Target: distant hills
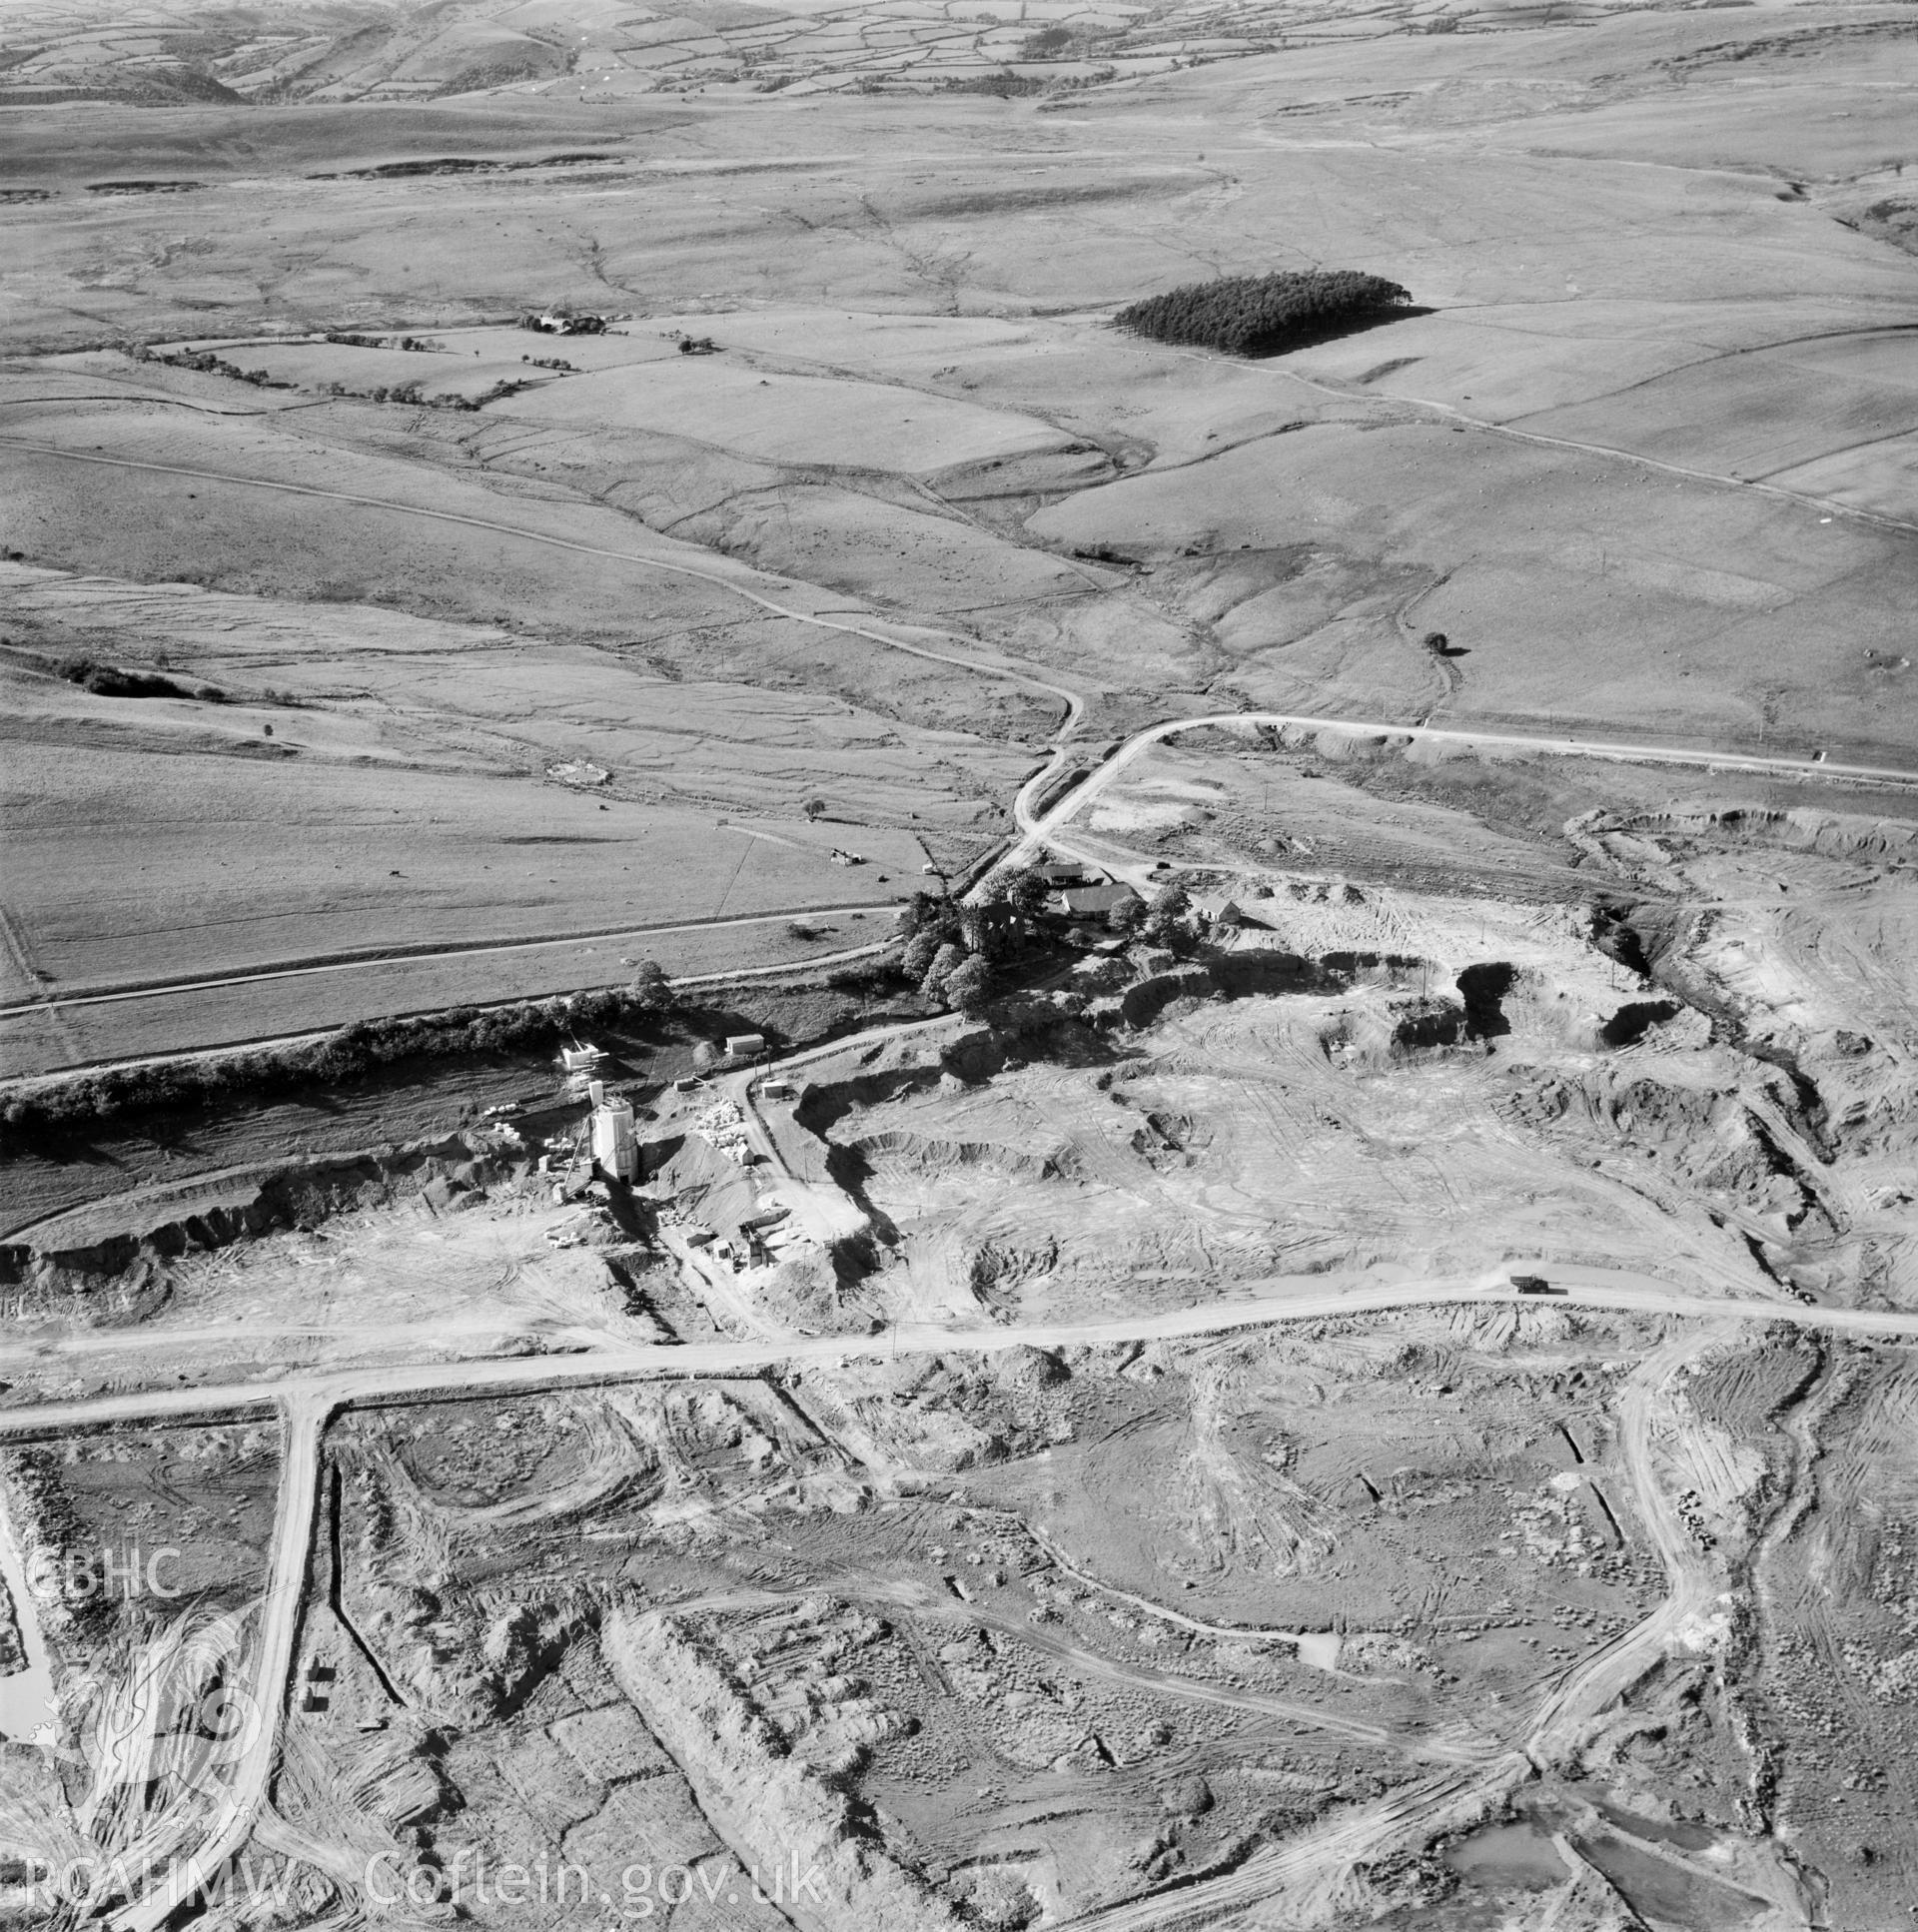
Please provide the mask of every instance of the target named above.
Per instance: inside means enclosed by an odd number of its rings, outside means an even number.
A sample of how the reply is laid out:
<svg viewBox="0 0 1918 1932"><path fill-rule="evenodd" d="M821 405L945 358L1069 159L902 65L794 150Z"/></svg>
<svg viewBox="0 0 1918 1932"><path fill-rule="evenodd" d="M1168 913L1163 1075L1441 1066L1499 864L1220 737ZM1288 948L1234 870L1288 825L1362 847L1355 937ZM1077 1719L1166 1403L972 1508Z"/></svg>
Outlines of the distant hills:
<svg viewBox="0 0 1918 1932"><path fill-rule="evenodd" d="M1348 37L1360 21L1368 34L1521 24L1526 0L1399 0L1346 15L1298 0L870 0L854 7L825 0L657 0L649 7L626 0L285 0L285 4L122 7L100 0L23 0L0 10L0 107L100 102L137 106L428 101L480 94L555 94L596 103L648 95L851 91L897 95L969 92L1064 95L1169 71ZM1609 10L1591 0L1557 0L1557 22Z"/></svg>

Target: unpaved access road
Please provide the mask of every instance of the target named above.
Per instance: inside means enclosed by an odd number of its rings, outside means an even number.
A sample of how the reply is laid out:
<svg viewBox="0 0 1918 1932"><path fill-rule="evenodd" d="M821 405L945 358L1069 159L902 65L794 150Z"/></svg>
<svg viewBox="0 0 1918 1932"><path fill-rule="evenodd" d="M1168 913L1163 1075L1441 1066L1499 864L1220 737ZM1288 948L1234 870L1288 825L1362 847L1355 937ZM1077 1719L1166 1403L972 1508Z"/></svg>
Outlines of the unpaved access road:
<svg viewBox="0 0 1918 1932"><path fill-rule="evenodd" d="M731 573L633 549L618 549L576 541L513 523L380 497L200 468L160 464L68 450L15 437L0 437L0 444L48 458L323 499L480 529L575 553L608 558L637 567L699 581L776 616L845 635L1054 698L1065 708L1052 740L1059 747L1045 769L1054 771L1065 759L1064 747L1085 714L1086 701L1082 693L1053 679L1043 667L973 648L969 638L923 625L902 626L963 647L944 650L872 627L886 620L874 612L867 624L810 611L752 586L759 581L783 589L782 580L757 571ZM659 926L475 947L469 942L407 952L408 959L478 951L505 951L574 940L696 928ZM300 1033L256 1037L218 1049L148 1057L127 1063L79 1062L56 1071L60 1077L105 1064L158 1065L246 1047L292 1043L326 1036ZM698 976L675 984L710 985L861 958L883 949L867 946L746 973ZM195 981L192 990L204 991L277 977L346 970L361 962L325 962ZM38 1000L0 1009L0 1021L56 1006L123 997L115 992L81 997L71 1002ZM178 986L125 992L124 997L156 997L190 988ZM807 908L807 916L833 909Z"/></svg>
<svg viewBox="0 0 1918 1932"><path fill-rule="evenodd" d="M1075 731L1086 713L1087 697L1034 664L973 649L941 650L853 622L795 608L724 572L629 550L614 550L464 513L314 486L183 466L159 465L0 437L0 444L60 459L298 494L485 529L547 545L691 578L733 594L766 611L1057 698L1066 707L1048 758L1020 787L1012 807L1020 838L980 879L973 896L1007 866L1030 864L1057 844L1065 827L1150 745L1188 729L1253 725L1528 751L1625 763L1669 764L1712 771L1909 786L1918 785L1918 771L1659 744L1438 727L1422 723L1269 712L1230 712L1168 719L1143 728L1043 813L1036 804L1073 762ZM401 954L375 960L327 960L159 986L23 1002L0 1008L0 1021L50 1009L223 988L371 966ZM521 951L585 940L773 922L788 915L770 913L736 921L695 922L499 942L466 942L407 950L403 957ZM159 1065L249 1047L324 1038L323 1032L261 1036L223 1048L155 1056L118 1064ZM870 945L802 962L809 967L874 955L884 946ZM675 984L708 986L749 974L702 975ZM1092 853L1071 855L1145 877L1148 866L1116 868ZM111 1062L76 1063L44 1078L58 1078ZM752 969L759 978L796 966ZM947 642L971 643L953 633L938 632Z"/></svg>
<svg viewBox="0 0 1918 1932"><path fill-rule="evenodd" d="M1641 1362L1624 1395L1621 1449L1643 1521L1667 1573L1668 1594L1650 1613L1564 1673L1535 1710L1523 1749L1479 1753L1477 1770L1466 1752L1455 1752L1459 1768L1406 1788L1252 1859L1236 1871L1070 1921L1066 1932L1173 1932L1173 1928L1210 1924L1225 1913L1346 1873L1362 1859L1390 1852L1415 1830L1429 1837L1451 1820L1467 1823L1535 1773L1575 1767L1576 1753L1602 1715L1670 1649L1693 1643L1716 1602L1717 1579L1703 1551L1686 1532L1652 1468L1652 1440L1657 1423L1673 1419L1668 1397L1677 1374L1725 1330L1709 1328L1673 1338ZM1792 1867L1780 1860L1763 1897L1746 1889L1753 1911L1777 1908L1776 1924L1814 1925L1815 1903ZM1718 1885L1744 1889L1735 1874L1700 1868L1660 1843L1644 1850Z"/></svg>
<svg viewBox="0 0 1918 1932"><path fill-rule="evenodd" d="M1257 711L1238 711L1167 719L1139 730L1055 804L1040 813L1033 808L1067 756L1063 751L1020 789L1013 810L1022 836L1000 866L1034 864L1057 840L1059 832L1146 750L1167 738L1193 729L1258 727L1291 728L1356 737L1511 749L1621 763L1674 765L1697 769L1815 780L1844 780L1918 788L1918 771L1678 746L1431 726L1424 724Z"/></svg>
<svg viewBox="0 0 1918 1932"><path fill-rule="evenodd" d="M1714 1603L1716 1579L1654 1476L1652 1457L1653 1422L1667 1409L1671 1380L1711 1337L1681 1336L1650 1355L1629 1381L1621 1401L1620 1453L1631 1480L1639 1517L1665 1568L1669 1585L1666 1601L1644 1621L1623 1632L1586 1659L1551 1691L1535 1719L1529 1754L1542 1766L1568 1762L1595 1716L1624 1693L1658 1653L1707 1616Z"/></svg>
<svg viewBox="0 0 1918 1932"><path fill-rule="evenodd" d="M1255 1326L1412 1306L1521 1300L1514 1290L1489 1277L1466 1282L1326 1287L1285 1300L1230 1304L1106 1322L972 1330L916 1328L869 1339L807 1338L396 1367L203 1389L154 1391L27 1407L0 1415L0 1437L57 1434L120 1422L194 1421L272 1403L280 1407L286 1444L268 1588L253 1679L262 1725L198 1854L176 1866L168 1883L115 1915L116 1932L155 1932L238 1853L270 1793L316 1511L319 1448L326 1421L339 1407L665 1377L720 1377L907 1349L938 1352L1126 1343L1200 1336ZM1534 1756L1453 1741L1426 1740L1413 1754L1456 1766L1229 1874L1166 1899L1159 1896L1094 1918L1102 1932L1144 1932L1248 1902L1336 1863L1351 1862L1456 1810L1472 1808L1531 1772ZM1716 1301L1677 1294L1651 1277L1592 1270L1563 1271L1565 1304L1729 1319L1782 1320L1856 1332L1918 1335L1918 1316L1810 1308L1796 1303ZM1549 1697L1536 1725L1535 1746L1551 1752L1576 1718L1600 1707L1616 1676L1697 1606L1690 1548L1664 1547L1674 1596L1618 1645L1610 1646ZM1635 1482L1651 1481L1644 1443L1627 1429ZM1327 1714L1273 1700L1272 1714L1325 1725ZM1411 1750L1409 1741L1359 1725L1366 1741ZM1213 1699L1213 1687L1185 1684L1179 1694ZM1646 1520L1670 1525L1655 1494ZM1221 1689L1217 1701L1238 1702L1238 1693Z"/></svg>
<svg viewBox="0 0 1918 1932"><path fill-rule="evenodd" d="M928 1589L902 1585L891 1590L868 1590L866 1599L912 1610L917 1615L994 1629L1057 1659L1079 1673L1150 1694L1270 1717L1339 1735L1383 1751L1395 1752L1425 1763L1455 1765L1481 1764L1506 1754L1494 1739L1463 1741L1432 1735L1420 1737L1315 1706L1245 1688L1119 1662L1096 1651L1036 1628L1028 1621L978 1604L937 1597Z"/></svg>
<svg viewBox="0 0 1918 1932"><path fill-rule="evenodd" d="M1322 1829L1253 1856L1231 1873L1145 1897L1066 1921L1060 1932L1175 1932L1176 1928L1213 1925L1234 1911L1261 1904L1281 1892L1350 1872L1357 1863L1400 1841L1413 1829L1433 1833L1454 1814L1463 1820L1479 1814L1499 1793L1525 1780L1531 1770L1522 1753L1510 1752L1479 1769L1452 1768L1403 1788L1374 1803L1343 1813Z"/></svg>
<svg viewBox="0 0 1918 1932"><path fill-rule="evenodd" d="M1790 1301L1699 1297L1639 1272L1563 1266L1553 1272L1563 1294L1547 1299L1519 1296L1502 1274L1466 1279L1385 1282L1358 1276L1330 1289L1327 1276L1277 1277L1253 1286L1250 1299L1100 1321L999 1326L911 1325L862 1336L809 1336L593 1350L570 1354L406 1363L185 1388L163 1388L0 1409L0 1438L42 1436L127 1423L193 1422L267 1406L302 1393L337 1409L643 1380L747 1378L775 1369L911 1353L984 1354L1026 1348L1054 1350L1195 1339L1247 1329L1427 1307L1481 1303L1537 1308L1597 1308L1641 1315L1769 1322L1864 1336L1918 1337L1918 1314L1820 1307Z"/></svg>
<svg viewBox="0 0 1918 1932"><path fill-rule="evenodd" d="M115 1932L157 1932L212 1884L245 1844L268 1801L279 1754L281 1716L295 1664L295 1647L318 1500L320 1445L332 1405L308 1392L294 1392L281 1405L283 1455L273 1543L252 1676L257 1722L254 1736L238 1763L232 1785L198 1849L169 1861L166 1880L113 1914L109 1921Z"/></svg>
<svg viewBox="0 0 1918 1932"><path fill-rule="evenodd" d="M408 961L446 957L506 955L596 941L643 941L657 936L727 930L799 920L885 912L886 900L830 905L809 904L726 918L674 921L651 925L588 929L513 939L457 941L386 948L223 975L149 982L99 991L66 993L0 1005L0 1021L40 1012L89 1007L242 987L279 980L374 969ZM880 949L868 946L820 956L837 959ZM782 970L800 970L814 963L810 957ZM672 984L696 984L697 980L680 980Z"/></svg>

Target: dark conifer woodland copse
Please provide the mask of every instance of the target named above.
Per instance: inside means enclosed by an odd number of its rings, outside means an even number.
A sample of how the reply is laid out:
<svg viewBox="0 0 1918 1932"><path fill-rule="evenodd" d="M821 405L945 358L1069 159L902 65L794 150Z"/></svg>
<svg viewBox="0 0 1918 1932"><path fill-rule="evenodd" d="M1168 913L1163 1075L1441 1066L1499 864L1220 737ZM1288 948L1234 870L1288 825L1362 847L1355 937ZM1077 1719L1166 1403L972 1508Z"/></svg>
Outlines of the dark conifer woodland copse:
<svg viewBox="0 0 1918 1932"><path fill-rule="evenodd" d="M1337 332L1343 327L1411 302L1409 290L1381 277L1357 271L1284 271L1256 277L1231 277L1187 286L1131 304L1114 318L1117 327L1163 342L1216 348L1243 355L1270 354Z"/></svg>

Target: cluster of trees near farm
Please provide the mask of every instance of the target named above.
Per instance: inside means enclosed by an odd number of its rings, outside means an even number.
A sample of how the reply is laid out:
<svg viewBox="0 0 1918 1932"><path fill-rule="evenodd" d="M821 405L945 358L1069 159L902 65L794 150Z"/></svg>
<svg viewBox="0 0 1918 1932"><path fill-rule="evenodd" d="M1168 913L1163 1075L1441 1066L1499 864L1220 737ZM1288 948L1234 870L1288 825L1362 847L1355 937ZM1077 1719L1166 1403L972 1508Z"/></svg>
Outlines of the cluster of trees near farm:
<svg viewBox="0 0 1918 1932"><path fill-rule="evenodd" d="M1161 342L1215 348L1242 355L1272 354L1330 336L1412 302L1409 290L1384 278L1360 271L1279 271L1264 276L1228 277L1186 286L1133 303L1115 316L1115 326Z"/></svg>

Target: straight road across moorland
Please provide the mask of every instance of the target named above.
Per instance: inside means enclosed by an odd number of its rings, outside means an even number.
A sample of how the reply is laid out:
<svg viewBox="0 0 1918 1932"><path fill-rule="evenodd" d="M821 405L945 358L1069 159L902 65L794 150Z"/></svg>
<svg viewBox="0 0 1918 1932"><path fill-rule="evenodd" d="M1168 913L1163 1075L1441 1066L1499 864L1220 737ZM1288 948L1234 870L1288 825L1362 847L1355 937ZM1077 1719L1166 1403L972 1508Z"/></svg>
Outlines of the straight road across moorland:
<svg viewBox="0 0 1918 1932"><path fill-rule="evenodd" d="M49 995L39 999L0 1004L0 1021L33 1014L232 989L277 981L380 968L442 958L501 956L600 941L644 942L649 939L784 923L795 920L892 912L892 901L879 899L835 905L808 904L744 915L592 929L528 937L424 943L286 964L209 977L162 980L99 991ZM781 967L787 971L812 963L802 959Z"/></svg>
<svg viewBox="0 0 1918 1932"><path fill-rule="evenodd" d="M283 1049L321 1043L334 1037L341 1029L332 1027L299 1032L246 1037L216 1046L185 1049L157 1055L96 1059L6 1081L6 1093L25 1094L70 1080L82 1073L109 1068L121 1070L195 1063L261 1048ZM878 956L890 949L891 941L878 941L770 965L671 978L667 983L676 992L726 987L764 979L792 979ZM558 995L526 994L500 1000L461 1003L476 1014L514 1008ZM380 1018L402 1020L445 1012L443 1006L387 1012ZM29 1007L0 1015L0 1025L9 1017L18 1019L36 1010Z"/></svg>

